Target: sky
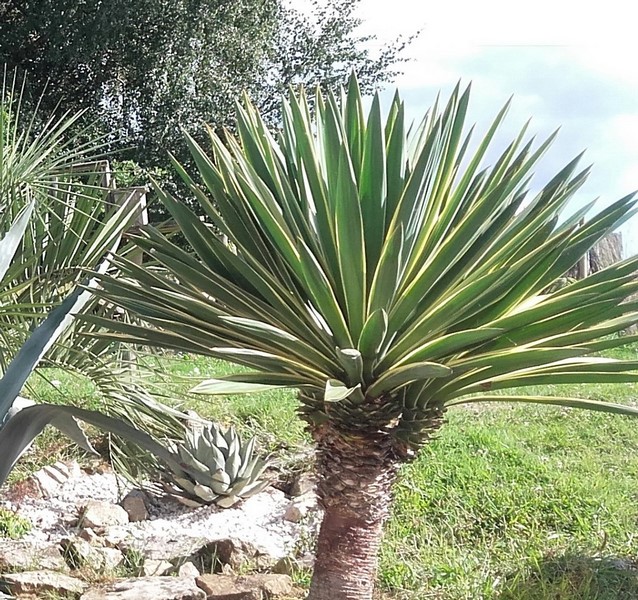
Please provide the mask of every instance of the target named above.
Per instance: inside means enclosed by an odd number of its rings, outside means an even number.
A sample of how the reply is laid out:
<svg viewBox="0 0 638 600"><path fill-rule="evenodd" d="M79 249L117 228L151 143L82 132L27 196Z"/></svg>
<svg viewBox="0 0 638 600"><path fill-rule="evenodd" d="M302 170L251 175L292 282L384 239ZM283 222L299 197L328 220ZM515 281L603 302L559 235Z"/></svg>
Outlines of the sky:
<svg viewBox="0 0 638 600"><path fill-rule="evenodd" d="M424 2L420 0L360 0L358 14L363 21L360 32L377 36L380 45L399 36L422 31L405 52L410 61L401 66L403 72L383 95L387 99L398 86L410 117L417 119L423 116L440 89L446 97L458 81L472 84L469 121L477 124L478 131L485 131L496 113L513 94L513 103L503 130L502 144L511 140L528 119L532 118L529 130L541 139L560 126L559 136L537 169L536 186L545 182L570 160L585 150L581 166L594 165L591 175L574 200L574 209L598 197L596 208L602 208L619 198L638 189L638 51L630 46L635 36L633 17L627 12L627 3L610 0L587 7L582 3L564 0L539 0L525 4L495 0L443 2ZM622 228L626 254L638 254L638 215Z"/></svg>

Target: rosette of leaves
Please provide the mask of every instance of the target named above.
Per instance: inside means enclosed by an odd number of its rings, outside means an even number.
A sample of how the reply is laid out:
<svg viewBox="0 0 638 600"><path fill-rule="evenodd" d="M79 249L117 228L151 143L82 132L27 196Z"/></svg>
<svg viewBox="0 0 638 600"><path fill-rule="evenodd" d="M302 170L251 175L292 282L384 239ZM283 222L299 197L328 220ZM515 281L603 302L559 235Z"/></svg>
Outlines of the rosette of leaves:
<svg viewBox="0 0 638 600"><path fill-rule="evenodd" d="M638 415L636 407L581 398L551 396L557 385L580 383L629 383L638 381L638 361L601 356L602 352L638 339L611 335L638 322L638 255L557 289L548 289L596 243L636 214L638 202L632 193L583 221L592 206L564 214L588 174L573 160L537 191L529 189L534 169L554 136L537 145L524 128L513 141L495 154L492 143L508 108L504 107L478 141L465 125L470 93L457 87L446 105L437 103L418 126L407 126L404 105L397 93L384 119L378 95L367 112L355 77L339 95L293 93L282 103L280 128L273 134L248 98L237 110L237 137L210 130L210 150L187 137L197 171L174 165L202 209L197 214L164 190L156 190L190 245L183 249L153 226L140 228L132 239L149 259L143 266L121 257L115 260L121 276L101 275L99 295L144 321L140 324L100 321L114 340L207 355L241 365L244 370L200 384L195 391L223 396L285 387L298 389L299 412L317 446L318 499L324 511L309 594L311 600L372 600L383 525L388 515L399 466L414 457L443 424L446 411L469 402L528 402Z"/></svg>
<svg viewBox="0 0 638 600"><path fill-rule="evenodd" d="M262 477L269 464L268 461L255 454L255 437L244 443L234 428L230 427L224 432L217 423L207 422L203 426L190 428L180 443L176 444L173 449L179 456L181 461L180 466L173 461L166 463L161 473L163 489L171 496L187 506L195 507L212 504L225 508L231 507L239 501L255 494L267 487L270 482ZM184 470L179 466L187 467L188 471Z"/></svg>

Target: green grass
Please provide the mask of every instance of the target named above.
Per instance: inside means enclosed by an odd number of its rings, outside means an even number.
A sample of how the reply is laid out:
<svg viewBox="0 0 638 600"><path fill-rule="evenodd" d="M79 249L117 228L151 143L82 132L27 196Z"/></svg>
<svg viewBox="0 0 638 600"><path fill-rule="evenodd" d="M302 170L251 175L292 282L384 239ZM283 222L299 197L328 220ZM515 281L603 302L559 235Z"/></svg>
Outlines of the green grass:
<svg viewBox="0 0 638 600"><path fill-rule="evenodd" d="M638 570L633 570L638 549L638 421L606 414L531 405L483 404L452 409L438 438L422 451L417 460L405 466L395 491L396 500L382 550L379 586L387 597L402 600L610 600L638 598ZM184 356L162 361L169 374L163 386L186 408L193 408L208 417L257 434L269 449L294 448L309 441L295 413L296 401L292 392L272 392L253 397L241 396L212 399L188 395L188 390L203 378L225 374L233 367L210 359ZM638 385L541 387L529 393L571 395L627 403L638 402ZM99 402L88 384L49 373L62 382L54 394L43 387L39 394L54 400L71 392L84 405L94 407ZM637 359L638 346L614 352L617 357Z"/></svg>
<svg viewBox="0 0 638 600"><path fill-rule="evenodd" d="M633 558L638 550L636 492L638 481L638 436L634 422L626 418L549 408L502 406L476 412L460 409L452 413L439 438L421 453L418 459L403 470L382 555L381 583L388 590L394 591L399 598L493 599L502 598L605 598L573 591L562 595L524 595L524 581L537 588L536 579L544 579L546 564L571 555L580 561L600 555Z"/></svg>
<svg viewBox="0 0 638 600"><path fill-rule="evenodd" d="M417 460L403 469L382 553L380 579L383 588L400 599L573 600L604 600L638 598L638 572L631 569L638 552L638 422L630 418L590 412L530 405L492 405L462 407L450 412L439 437L421 452ZM594 385L528 390L532 393L573 395L617 402L637 402L638 385ZM619 357L636 359L636 348L620 351Z"/></svg>
<svg viewBox="0 0 638 600"><path fill-rule="evenodd" d="M12 510L4 508L0 508L0 538L18 539L30 531L32 525L30 521L20 516Z"/></svg>

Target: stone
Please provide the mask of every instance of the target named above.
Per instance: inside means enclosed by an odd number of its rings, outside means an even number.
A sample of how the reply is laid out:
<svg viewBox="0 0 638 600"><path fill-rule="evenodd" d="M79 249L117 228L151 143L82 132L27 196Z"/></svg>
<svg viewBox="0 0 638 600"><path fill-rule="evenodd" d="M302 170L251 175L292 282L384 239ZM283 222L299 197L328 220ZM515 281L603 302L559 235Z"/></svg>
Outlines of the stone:
<svg viewBox="0 0 638 600"><path fill-rule="evenodd" d="M32 479L35 483L39 491L39 495L46 499L55 497L56 493L60 486L66 482L69 478L77 476L79 469L79 465L74 461L67 463L59 461L54 464L45 466L38 470L32 475Z"/></svg>
<svg viewBox="0 0 638 600"><path fill-rule="evenodd" d="M196 567L192 562L188 561L178 567L177 573L179 577L189 577L194 578L199 577L200 573L197 567Z"/></svg>
<svg viewBox="0 0 638 600"><path fill-rule="evenodd" d="M62 463L55 463L57 464L44 466L41 471L47 474L51 478L55 480L58 484L62 484L70 477L70 472L68 468Z"/></svg>
<svg viewBox="0 0 638 600"><path fill-rule="evenodd" d="M89 542L79 537L73 537L71 538L63 538L60 543L62 553L67 564L72 569L87 568L97 572L103 571L103 558Z"/></svg>
<svg viewBox="0 0 638 600"><path fill-rule="evenodd" d="M314 563L314 556L310 553L300 557L294 557L290 556L281 558L272 568L272 572L276 574L284 574L290 576L297 575L303 571L312 570Z"/></svg>
<svg viewBox="0 0 638 600"><path fill-rule="evenodd" d="M297 574L299 570L298 564L295 558L290 556L286 556L278 560L276 564L272 568L273 573L280 574L285 574L291 576Z"/></svg>
<svg viewBox="0 0 638 600"><path fill-rule="evenodd" d="M206 538L201 536L193 537L185 535L168 538L152 537L146 537L142 540L127 537L118 542L117 546L124 552L132 550L142 553L147 559L156 560L166 560L176 565L195 556L206 546L207 542Z"/></svg>
<svg viewBox="0 0 638 600"><path fill-rule="evenodd" d="M142 575L147 577L156 576L161 576L166 574L166 573L174 568L174 565L170 562L166 560L145 559L142 568Z"/></svg>
<svg viewBox="0 0 638 600"><path fill-rule="evenodd" d="M290 496L297 497L312 491L316 488L317 480L314 474L307 472L303 472L295 478L290 487Z"/></svg>
<svg viewBox="0 0 638 600"><path fill-rule="evenodd" d="M294 499L284 512L283 518L289 522L298 523L308 515L313 510L317 508L317 497L313 490Z"/></svg>
<svg viewBox="0 0 638 600"><path fill-rule="evenodd" d="M301 569L310 570L314 569L315 559L315 554L312 552L306 552L306 553L296 558L297 563Z"/></svg>
<svg viewBox="0 0 638 600"><path fill-rule="evenodd" d="M119 549L115 548L103 547L105 548L98 548L97 552L103 556L103 571L107 573L115 571L124 561L124 556Z"/></svg>
<svg viewBox="0 0 638 600"><path fill-rule="evenodd" d="M272 556L265 551L248 542L232 538L227 538L208 543L196 556L196 565L201 561L206 564L207 558L212 557L222 565L228 565L234 572L243 569L257 570L269 568L276 563L277 558Z"/></svg>
<svg viewBox="0 0 638 600"><path fill-rule="evenodd" d="M44 597L48 594L54 593L60 595L78 595L82 593L87 589L88 585L79 579L57 572L46 570L40 570L38 571L28 571L20 573L6 574L2 576L5 588L10 593L16 595L32 595L40 598Z"/></svg>
<svg viewBox="0 0 638 600"><path fill-rule="evenodd" d="M300 522L307 513L299 504L291 503L286 509L284 513L283 518L287 521L294 523Z"/></svg>
<svg viewBox="0 0 638 600"><path fill-rule="evenodd" d="M290 576L283 574L256 574L243 577L240 580L246 584L259 587L265 594L267 598L279 598L288 595L292 593L293 587L292 580Z"/></svg>
<svg viewBox="0 0 638 600"><path fill-rule="evenodd" d="M243 586L237 586L236 577L227 575L206 574L201 576L196 579L196 585L205 592L207 600L263 600L263 595L260 589L250 589Z"/></svg>
<svg viewBox="0 0 638 600"><path fill-rule="evenodd" d="M88 501L81 514L79 524L81 527L99 530L109 526L119 525L120 526L126 525L129 521L128 514L121 506L107 502L94 500Z"/></svg>
<svg viewBox="0 0 638 600"><path fill-rule="evenodd" d="M140 490L133 489L122 500L120 504L128 514L130 522L137 522L147 520L149 516L146 501L147 501L146 494Z"/></svg>
<svg viewBox="0 0 638 600"><path fill-rule="evenodd" d="M28 571L36 568L54 571L63 571L67 569L67 566L58 545L56 544L44 542L27 542L12 540L0 540L0 573L11 571L13 572Z"/></svg>
<svg viewBox="0 0 638 600"><path fill-rule="evenodd" d="M60 484L56 479L52 477L45 471L41 469L33 474L32 476L39 490L41 497L49 499L55 496L56 492L60 485Z"/></svg>
<svg viewBox="0 0 638 600"><path fill-rule="evenodd" d="M277 574L258 574L242 576L236 576L208 574L196 578L197 585L206 592L208 600L256 600L281 598L293 592L292 579L287 575Z"/></svg>
<svg viewBox="0 0 638 600"><path fill-rule="evenodd" d="M283 574L291 576L295 576L304 571L309 571L313 570L315 558L313 553L309 552L301 556L289 556L281 558L272 568L272 572L278 574Z"/></svg>
<svg viewBox="0 0 638 600"><path fill-rule="evenodd" d="M93 545L101 545L104 543L103 540L92 528L88 527L83 529L78 533L78 537L84 540Z"/></svg>
<svg viewBox="0 0 638 600"><path fill-rule="evenodd" d="M92 589L82 595L80 600L206 600L206 594L202 589L198 588L193 579L187 578L163 577L142 577L118 580L106 586Z"/></svg>
<svg viewBox="0 0 638 600"><path fill-rule="evenodd" d="M105 528L103 535L100 538L103 544L108 547L120 547L120 545L126 546L125 540L129 535L127 528L120 526L113 526ZM123 547L119 549L126 549Z"/></svg>
<svg viewBox="0 0 638 600"><path fill-rule="evenodd" d="M84 539L78 536L70 538L64 538L61 543L62 552L68 566L73 569L86 568L99 573L108 573L113 571L124 562L124 556L120 550L116 548L94 546Z"/></svg>

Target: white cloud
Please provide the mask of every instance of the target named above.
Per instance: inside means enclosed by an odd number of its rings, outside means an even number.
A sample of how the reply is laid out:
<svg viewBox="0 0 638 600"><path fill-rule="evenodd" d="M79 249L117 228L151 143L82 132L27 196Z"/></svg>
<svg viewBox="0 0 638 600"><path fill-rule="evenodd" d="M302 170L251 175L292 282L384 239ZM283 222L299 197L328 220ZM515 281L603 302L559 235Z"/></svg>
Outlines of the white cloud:
<svg viewBox="0 0 638 600"><path fill-rule="evenodd" d="M478 122L481 132L510 95L514 94L514 102L503 132L504 139L510 139L529 117L533 117L530 131L539 133L540 139L561 125L559 138L539 167L539 181L545 181L582 150L588 149L582 164L594 163L592 174L574 202L579 205L600 196L600 208L638 187L638 68L635 62L635 50L627 45L634 39L634 20L628 16L626 3L616 0L590 5L564 0L537 0L532 4L522 5L503 0L461 1L447 3L410 0L360 0L358 14L364 21L360 33L377 35L379 46L399 35L409 35L422 28L422 34L406 51L413 60L402 67L404 72L395 82L402 93L410 118L420 118L431 104L439 88L446 96L458 80L473 82L473 96L469 120ZM630 238L630 251L638 253L638 220L623 229ZM298 5L308 0L291 0Z"/></svg>
<svg viewBox="0 0 638 600"><path fill-rule="evenodd" d="M359 14L366 22L364 26L367 31L372 31L386 38L424 28L423 43L433 46L447 45L457 47L461 44L498 45L590 45L627 40L631 42L635 35L633 19L627 17L627 3L621 0L608 0L604 3L587 4L570 0L539 0L526 4L514 4L509 0L458 0L454 2L426 2L415 0L392 0L391 5L385 0L360 0Z"/></svg>

